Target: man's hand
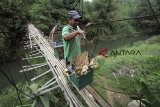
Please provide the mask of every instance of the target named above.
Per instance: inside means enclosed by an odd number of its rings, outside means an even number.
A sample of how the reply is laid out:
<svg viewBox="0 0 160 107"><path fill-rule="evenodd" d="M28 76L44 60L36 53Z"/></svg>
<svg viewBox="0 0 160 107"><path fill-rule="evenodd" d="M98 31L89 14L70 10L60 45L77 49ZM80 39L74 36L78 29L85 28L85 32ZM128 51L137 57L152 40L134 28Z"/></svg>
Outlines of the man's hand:
<svg viewBox="0 0 160 107"><path fill-rule="evenodd" d="M85 27L89 27L92 23L88 22Z"/></svg>
<svg viewBox="0 0 160 107"><path fill-rule="evenodd" d="M77 30L79 34L85 35L85 31L84 31L79 28L78 30Z"/></svg>
<svg viewBox="0 0 160 107"><path fill-rule="evenodd" d="M79 30L77 30L81 37L85 39L86 38L85 33L85 31L81 30L77 25L77 29Z"/></svg>

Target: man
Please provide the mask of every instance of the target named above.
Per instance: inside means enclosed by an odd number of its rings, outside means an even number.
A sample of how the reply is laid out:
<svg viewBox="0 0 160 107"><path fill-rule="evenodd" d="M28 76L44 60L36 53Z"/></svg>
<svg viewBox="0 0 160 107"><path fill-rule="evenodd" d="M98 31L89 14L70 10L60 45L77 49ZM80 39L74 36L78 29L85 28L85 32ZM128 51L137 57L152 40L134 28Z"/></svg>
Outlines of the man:
<svg viewBox="0 0 160 107"><path fill-rule="evenodd" d="M65 59L67 64L69 64L73 62L77 56L81 54L80 38L80 36L84 36L85 35L85 31L81 30L77 25L78 25L81 18L82 18L78 13L77 11L73 10L71 11L69 11L68 16L68 25L67 25L63 28L62 33L64 48L64 59Z"/></svg>

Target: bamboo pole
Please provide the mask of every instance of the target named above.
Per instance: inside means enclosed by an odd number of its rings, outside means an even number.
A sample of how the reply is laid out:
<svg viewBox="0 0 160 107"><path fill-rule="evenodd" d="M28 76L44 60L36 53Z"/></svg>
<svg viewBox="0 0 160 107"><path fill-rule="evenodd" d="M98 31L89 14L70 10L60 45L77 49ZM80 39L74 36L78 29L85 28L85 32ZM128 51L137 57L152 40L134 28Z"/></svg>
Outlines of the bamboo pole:
<svg viewBox="0 0 160 107"><path fill-rule="evenodd" d="M34 59L44 57L42 56L36 56L36 57L24 58L20 59L23 60Z"/></svg>
<svg viewBox="0 0 160 107"><path fill-rule="evenodd" d="M38 52L34 54L30 54L29 57L34 57L32 56L38 55L41 53L39 52Z"/></svg>
<svg viewBox="0 0 160 107"><path fill-rule="evenodd" d="M45 65L36 66L24 69L19 71L19 72L23 72L30 71L34 69L36 69L47 65L48 64L43 64Z"/></svg>
<svg viewBox="0 0 160 107"><path fill-rule="evenodd" d="M35 64L24 66L22 66L22 68L35 67L36 66L47 65L46 61L45 63Z"/></svg>
<svg viewBox="0 0 160 107"><path fill-rule="evenodd" d="M39 96L51 91L59 87L57 84L56 86L55 86L51 88L45 89L47 90L42 91L35 95L38 96Z"/></svg>
<svg viewBox="0 0 160 107"><path fill-rule="evenodd" d="M39 52L39 50L36 50L29 52L31 54L37 52Z"/></svg>
<svg viewBox="0 0 160 107"><path fill-rule="evenodd" d="M56 81L53 82L45 86L38 89L38 91L41 91L48 88L53 85L57 83Z"/></svg>
<svg viewBox="0 0 160 107"><path fill-rule="evenodd" d="M65 98L67 98L69 100L70 106L74 106L73 105L71 101L68 97L69 96L65 96ZM36 41L39 42L39 41L40 40ZM37 37L36 39L38 39ZM40 47L41 49L41 46ZM48 60L48 59L47 58L47 60Z"/></svg>
<svg viewBox="0 0 160 107"><path fill-rule="evenodd" d="M54 80L56 79L54 78L51 79L45 83L42 87L46 86L47 85L53 81Z"/></svg>
<svg viewBox="0 0 160 107"><path fill-rule="evenodd" d="M31 34L31 38L32 42L36 43L39 46L35 48L39 48L40 52L44 57L46 59L47 63L50 68L52 72L53 76L61 89L64 94L64 95L66 99L69 103L71 107L75 106L76 107L83 107L83 105L81 103L72 91L69 86L65 77L63 73L64 67L65 69L65 64L58 59L54 56L54 51L53 49L45 38L43 38L39 31L32 25L30 23L29 28ZM87 104L92 106L93 107L98 107L97 103L94 100L91 96L89 92L88 91L84 89L83 91L77 91L81 94L84 99L87 99L88 103ZM50 80L49 82L48 80L47 85L43 85L45 86L49 85ZM45 92L47 90L46 88Z"/></svg>
<svg viewBox="0 0 160 107"><path fill-rule="evenodd" d="M31 79L31 81L36 81L34 80L38 79L43 76L52 71L50 70L47 71Z"/></svg>

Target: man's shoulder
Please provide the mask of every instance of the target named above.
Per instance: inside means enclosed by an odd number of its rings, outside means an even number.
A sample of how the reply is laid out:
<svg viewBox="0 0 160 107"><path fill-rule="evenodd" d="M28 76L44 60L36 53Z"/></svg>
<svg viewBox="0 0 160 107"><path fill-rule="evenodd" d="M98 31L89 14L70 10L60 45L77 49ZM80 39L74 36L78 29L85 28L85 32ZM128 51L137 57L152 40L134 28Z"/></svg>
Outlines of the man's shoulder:
<svg viewBox="0 0 160 107"><path fill-rule="evenodd" d="M71 27L67 25L66 25L62 28L65 29L69 29Z"/></svg>
<svg viewBox="0 0 160 107"><path fill-rule="evenodd" d="M69 31L69 27L68 26L64 26L62 30L62 32L64 32Z"/></svg>
<svg viewBox="0 0 160 107"><path fill-rule="evenodd" d="M71 32L72 30L71 26L67 25L63 27L62 32Z"/></svg>
<svg viewBox="0 0 160 107"><path fill-rule="evenodd" d="M67 25L63 27L62 32L62 36L64 36L68 33L70 33L70 27Z"/></svg>

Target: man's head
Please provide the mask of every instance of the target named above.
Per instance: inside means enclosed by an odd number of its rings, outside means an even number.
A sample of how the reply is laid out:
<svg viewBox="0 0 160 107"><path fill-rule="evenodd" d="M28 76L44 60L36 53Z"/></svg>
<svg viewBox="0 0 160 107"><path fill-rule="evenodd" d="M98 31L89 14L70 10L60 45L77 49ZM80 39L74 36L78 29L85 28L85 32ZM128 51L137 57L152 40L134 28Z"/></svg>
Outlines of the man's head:
<svg viewBox="0 0 160 107"><path fill-rule="evenodd" d="M68 12L69 23L71 26L75 26L78 25L79 22L82 17L79 15L77 11L73 10Z"/></svg>

